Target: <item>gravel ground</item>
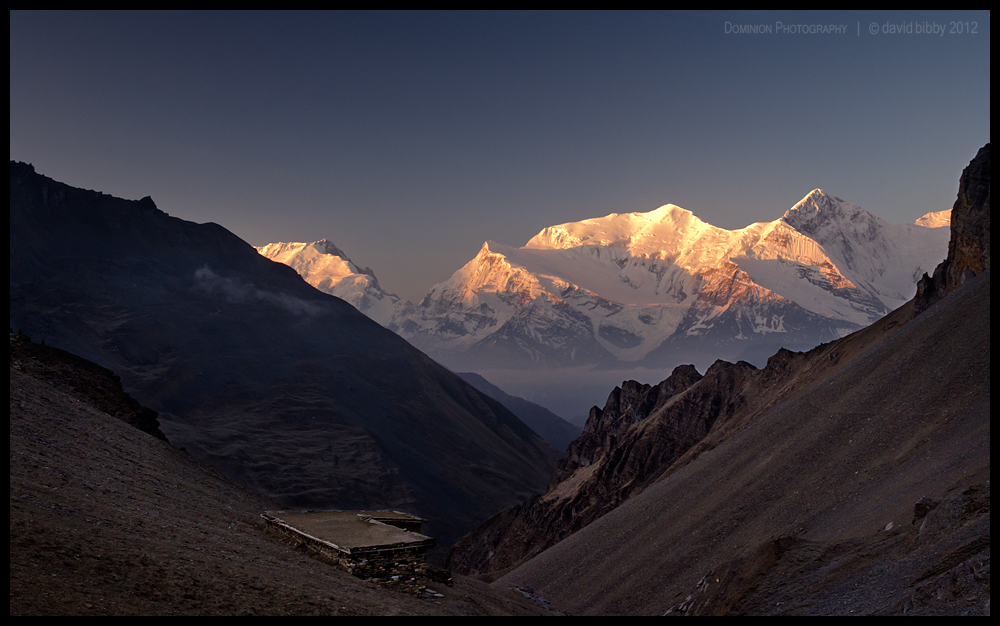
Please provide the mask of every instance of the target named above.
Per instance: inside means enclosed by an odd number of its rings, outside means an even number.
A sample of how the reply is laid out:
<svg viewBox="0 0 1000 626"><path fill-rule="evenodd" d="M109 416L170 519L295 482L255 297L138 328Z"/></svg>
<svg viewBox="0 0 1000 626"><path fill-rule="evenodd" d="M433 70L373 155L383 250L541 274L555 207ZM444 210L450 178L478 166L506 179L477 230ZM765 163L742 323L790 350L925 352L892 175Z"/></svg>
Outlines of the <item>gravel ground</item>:
<svg viewBox="0 0 1000 626"><path fill-rule="evenodd" d="M422 599L384 589L305 556L267 532L258 514L279 504L233 482L183 452L12 366L10 375L10 615L77 614L300 614L375 615L414 614L552 614L513 590L492 588L472 579L457 577L453 587L435 586L442 598Z"/></svg>

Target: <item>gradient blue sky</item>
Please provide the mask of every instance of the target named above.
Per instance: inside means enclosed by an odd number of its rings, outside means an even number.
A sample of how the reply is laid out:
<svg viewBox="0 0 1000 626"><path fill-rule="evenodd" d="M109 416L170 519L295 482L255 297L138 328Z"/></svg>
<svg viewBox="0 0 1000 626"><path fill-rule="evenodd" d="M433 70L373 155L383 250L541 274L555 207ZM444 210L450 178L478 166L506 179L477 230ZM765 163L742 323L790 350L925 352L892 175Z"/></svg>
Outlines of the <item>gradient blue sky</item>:
<svg viewBox="0 0 1000 626"><path fill-rule="evenodd" d="M330 238L360 264L372 266L385 288L414 300L472 258L487 238L518 247L545 226L618 212L645 211L673 202L726 229L775 219L816 186L898 224L952 206L961 170L990 137L990 13L930 12L797 13L90 13L10 12L10 159L32 162L38 172L70 184L133 199L151 195L162 210L187 220L218 222L252 244ZM776 24L846 24L844 34L732 34L725 24ZM977 33L930 35L883 32L891 25L973 25Z"/></svg>

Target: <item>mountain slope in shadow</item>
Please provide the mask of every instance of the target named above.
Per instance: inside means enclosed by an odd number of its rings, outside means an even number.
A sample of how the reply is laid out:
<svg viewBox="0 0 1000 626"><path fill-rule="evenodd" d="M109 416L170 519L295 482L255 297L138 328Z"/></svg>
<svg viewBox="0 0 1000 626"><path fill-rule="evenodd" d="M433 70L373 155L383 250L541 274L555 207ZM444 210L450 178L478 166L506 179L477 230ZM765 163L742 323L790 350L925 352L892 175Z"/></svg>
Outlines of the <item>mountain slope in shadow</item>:
<svg viewBox="0 0 1000 626"><path fill-rule="evenodd" d="M10 326L116 371L129 393L158 413L161 427L170 442L289 507L330 508L401 508L430 519L426 530L446 545L497 510L542 490L558 454L497 402L485 396L341 300L311 288L292 269L261 257L254 248L217 224L196 224L173 218L157 209L151 199L130 201L64 185L35 173L30 164L10 163Z"/></svg>
<svg viewBox="0 0 1000 626"><path fill-rule="evenodd" d="M557 450L562 451L580 434L580 429L542 406L519 397L508 394L497 386L491 383L482 376L473 372L459 372L457 375L480 391L499 401Z"/></svg>
<svg viewBox="0 0 1000 626"><path fill-rule="evenodd" d="M989 270L798 396L765 412L725 441L668 474L614 510L500 578L496 585L529 585L559 608L573 613L630 614L757 612L825 613L934 612L982 614L989 604L989 511L990 447L989 366ZM949 503L940 513L925 508L943 500ZM921 532L925 517L935 533ZM950 588L952 579L972 582Z"/></svg>
<svg viewBox="0 0 1000 626"><path fill-rule="evenodd" d="M105 369L74 355L30 342L24 335L11 334L10 407L10 615L269 615L382 615L389 614L538 615L546 611L512 590L494 590L483 583L455 575L454 585L432 584L439 595L431 601L396 592L352 576L311 557L267 531L259 513L280 504L231 480L212 468L140 429L150 423L130 418L152 413L125 394Z"/></svg>

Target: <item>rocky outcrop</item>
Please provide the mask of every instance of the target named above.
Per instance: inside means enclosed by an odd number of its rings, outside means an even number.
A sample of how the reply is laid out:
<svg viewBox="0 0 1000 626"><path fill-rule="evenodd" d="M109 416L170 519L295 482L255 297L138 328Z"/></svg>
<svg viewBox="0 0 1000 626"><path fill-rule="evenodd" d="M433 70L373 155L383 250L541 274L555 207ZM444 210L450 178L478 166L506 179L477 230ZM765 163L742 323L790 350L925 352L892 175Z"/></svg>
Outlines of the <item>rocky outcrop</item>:
<svg viewBox="0 0 1000 626"><path fill-rule="evenodd" d="M951 238L949 243L948 256L935 270L933 276L924 275L918 285L915 306L917 314L974 276L990 268L990 144L987 143L965 169L961 175L958 196L952 210L951 221Z"/></svg>
<svg viewBox="0 0 1000 626"><path fill-rule="evenodd" d="M692 365L684 365L676 368L670 377L656 386L641 384L635 381L626 381L610 393L603 410L596 406L592 407L583 432L568 448L566 456L560 460L549 487L559 484L578 470L600 460L633 425L642 421L657 411L671 398L699 381L702 377Z"/></svg>
<svg viewBox="0 0 1000 626"><path fill-rule="evenodd" d="M692 366L679 366L668 379L655 386L628 381L613 390L603 408L593 407L582 434L569 447L566 454L559 462L546 493L496 515L457 543L449 556L449 566L460 573L482 573L506 569L544 550L612 509L644 485L650 473L662 464L662 457L675 458L703 435L707 425L666 425L641 444L643 455L631 455L632 448L641 438L630 434L656 414L675 396L703 378Z"/></svg>
<svg viewBox="0 0 1000 626"><path fill-rule="evenodd" d="M629 380L613 390L603 408L593 407L582 435L570 445L566 455L560 460L546 493L496 515L452 547L448 563L454 571L466 574L503 572L564 539L661 479L665 473L721 442L753 416L785 395L789 388L788 382L805 369L805 365L824 358L818 353L810 356L785 350L777 353L763 370L748 363L715 362L702 377L691 364L677 367L669 378L654 387Z"/></svg>
<svg viewBox="0 0 1000 626"><path fill-rule="evenodd" d="M969 272L976 276L990 266L990 145L986 144L963 172L957 198L952 211L952 237L949 244L947 283L948 289L952 290L963 283Z"/></svg>
<svg viewBox="0 0 1000 626"><path fill-rule="evenodd" d="M143 406L123 390L120 377L109 370L71 353L42 344L34 343L26 334L10 332L9 360L11 368L27 373L50 384L73 397L164 441L167 437L161 432L157 412Z"/></svg>

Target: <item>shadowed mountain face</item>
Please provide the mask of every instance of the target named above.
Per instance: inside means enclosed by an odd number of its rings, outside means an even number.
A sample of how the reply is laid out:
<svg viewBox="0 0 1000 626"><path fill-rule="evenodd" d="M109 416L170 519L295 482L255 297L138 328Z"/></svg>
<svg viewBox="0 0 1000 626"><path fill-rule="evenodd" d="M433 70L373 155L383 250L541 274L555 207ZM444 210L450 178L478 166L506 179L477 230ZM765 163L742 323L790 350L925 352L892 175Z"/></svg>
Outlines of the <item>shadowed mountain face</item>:
<svg viewBox="0 0 1000 626"><path fill-rule="evenodd" d="M160 212L149 198L132 202L58 183L35 173L30 165L10 163L10 326L115 370L130 393L160 414L161 429L171 442L289 507L338 508L403 508L430 519L427 530L446 544L481 519L544 488L557 454L509 412L341 300L311 288L289 267L264 259L252 247L218 225L185 222Z"/></svg>
<svg viewBox="0 0 1000 626"><path fill-rule="evenodd" d="M580 433L580 428L570 423L543 407L522 398L510 395L478 374L471 372L462 372L457 375L480 391L499 401L558 451L565 451L567 447Z"/></svg>
<svg viewBox="0 0 1000 626"><path fill-rule="evenodd" d="M495 584L527 586L570 613L686 614L765 613L981 613L989 610L989 388L990 284L988 231L989 215L989 145L963 173L961 188L971 200L955 203L951 248L980 261L956 291L927 292L867 328L803 354L780 350L762 370L745 363L716 362L703 377L683 366L656 388L630 381L613 391L604 409L593 408L584 431L561 460L546 493L496 515L454 546L449 560L458 571L504 574ZM963 257L953 252L935 273L936 278Z"/></svg>
<svg viewBox="0 0 1000 626"><path fill-rule="evenodd" d="M916 311L922 311L948 293L954 290L968 279L990 268L990 207L991 171L990 144L986 144L963 172L958 195L952 211L956 218L952 223L952 237L949 243L949 256L936 267L932 277L925 273L919 282L915 303Z"/></svg>

